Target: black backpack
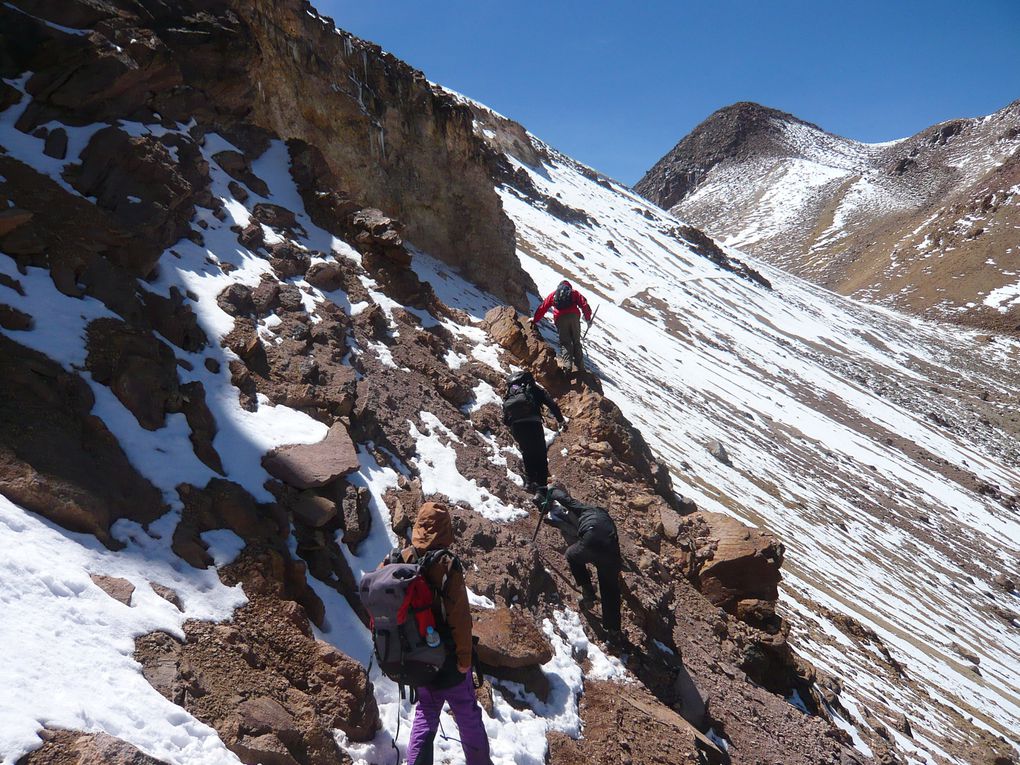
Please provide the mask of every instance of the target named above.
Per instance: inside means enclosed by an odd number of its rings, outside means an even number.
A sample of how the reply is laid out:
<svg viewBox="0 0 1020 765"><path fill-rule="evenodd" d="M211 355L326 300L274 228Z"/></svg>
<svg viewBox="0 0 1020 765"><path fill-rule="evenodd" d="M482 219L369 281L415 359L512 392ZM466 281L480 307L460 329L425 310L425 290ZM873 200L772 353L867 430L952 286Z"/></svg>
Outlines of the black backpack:
<svg viewBox="0 0 1020 765"><path fill-rule="evenodd" d="M403 561L398 550L390 554L385 565L363 576L359 587L360 599L369 613L376 659L381 670L400 686L402 698L404 686L414 689L429 684L437 675L447 660L449 630L446 624L437 624L431 607L437 594L425 576L425 571L444 556L450 556L453 566L458 568L462 565L453 553L445 549L429 551L415 562L409 563ZM431 626L440 642L433 646L426 641Z"/></svg>
<svg viewBox="0 0 1020 765"><path fill-rule="evenodd" d="M568 281L562 281L554 292L553 305L558 309L562 310L572 307L574 303L573 296L573 290Z"/></svg>
<svg viewBox="0 0 1020 765"><path fill-rule="evenodd" d="M511 423L528 418L541 417L541 410L534 389L534 381L530 374L525 372L516 374L508 380L508 389L503 401L504 421Z"/></svg>

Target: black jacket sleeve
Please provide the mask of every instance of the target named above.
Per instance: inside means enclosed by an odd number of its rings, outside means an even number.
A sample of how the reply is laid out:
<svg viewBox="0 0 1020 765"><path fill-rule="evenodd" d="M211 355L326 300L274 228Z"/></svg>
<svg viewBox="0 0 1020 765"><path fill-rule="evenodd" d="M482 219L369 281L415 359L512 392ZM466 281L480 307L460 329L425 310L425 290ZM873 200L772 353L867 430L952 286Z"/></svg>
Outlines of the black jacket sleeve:
<svg viewBox="0 0 1020 765"><path fill-rule="evenodd" d="M553 500L572 513L576 516L583 512L593 508L581 502L571 496L561 489L553 489L551 495Z"/></svg>
<svg viewBox="0 0 1020 765"><path fill-rule="evenodd" d="M560 409L556 403L548 393L542 388L536 384L535 389L536 397L539 403L548 407L551 412L558 423L563 423L564 419Z"/></svg>
<svg viewBox="0 0 1020 765"><path fill-rule="evenodd" d="M554 489L552 497L560 506L566 509L576 524L577 534L582 539L589 536L606 542L618 539L618 534L615 523L607 510L601 507L585 504L571 497L561 490Z"/></svg>

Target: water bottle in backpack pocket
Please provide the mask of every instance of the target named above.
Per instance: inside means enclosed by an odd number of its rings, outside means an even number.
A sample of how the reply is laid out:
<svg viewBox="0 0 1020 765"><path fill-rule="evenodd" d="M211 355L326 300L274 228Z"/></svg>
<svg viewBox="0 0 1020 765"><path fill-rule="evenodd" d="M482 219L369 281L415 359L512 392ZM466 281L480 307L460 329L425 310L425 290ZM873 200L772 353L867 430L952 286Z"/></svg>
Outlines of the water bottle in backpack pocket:
<svg viewBox="0 0 1020 765"><path fill-rule="evenodd" d="M423 571L426 559L416 563L389 563L363 576L359 588L361 599L370 615L376 659L382 672L400 685L415 688L429 684L435 677L447 659L447 649L440 639L432 607L436 593L426 580Z"/></svg>

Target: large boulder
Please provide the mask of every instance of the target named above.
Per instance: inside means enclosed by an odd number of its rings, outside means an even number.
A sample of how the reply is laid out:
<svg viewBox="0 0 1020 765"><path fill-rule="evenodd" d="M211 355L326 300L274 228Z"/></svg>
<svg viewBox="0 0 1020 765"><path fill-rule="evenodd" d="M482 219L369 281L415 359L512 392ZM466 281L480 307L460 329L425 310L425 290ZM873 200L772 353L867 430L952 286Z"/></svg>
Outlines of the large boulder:
<svg viewBox="0 0 1020 765"><path fill-rule="evenodd" d="M196 567L206 567L213 562L200 536L203 532L220 529L229 529L245 541L272 546L281 547L289 532L286 515L277 504L259 504L241 485L222 479L211 479L204 489L185 483L176 488L184 507L180 520L173 534L172 548L178 555Z"/></svg>
<svg viewBox="0 0 1020 765"><path fill-rule="evenodd" d="M419 509L424 501L424 496L420 478L409 479L401 474L398 478L397 488L389 488L384 496L384 500L391 513L390 525L393 531L397 536L403 539L408 539Z"/></svg>
<svg viewBox="0 0 1020 765"><path fill-rule="evenodd" d="M576 740L555 734L550 736L549 761L557 763L671 763L675 765L720 765L731 761L714 743L677 713L661 703L646 690L634 684L621 684L602 681L586 681L579 708L585 723L584 736Z"/></svg>
<svg viewBox="0 0 1020 765"><path fill-rule="evenodd" d="M773 534L762 529L751 528L731 517L707 511L700 511L681 517L681 523L694 545L691 574L703 594L714 604L737 616L753 623L760 623L773 618L785 548Z"/></svg>
<svg viewBox="0 0 1020 765"><path fill-rule="evenodd" d="M170 347L156 338L152 333L136 329L118 319L100 318L88 325L88 354L86 365L96 382L108 386L144 429L155 430L164 426L166 413L180 411L182 403L178 380L175 354Z"/></svg>
<svg viewBox="0 0 1020 765"><path fill-rule="evenodd" d="M0 377L3 381L4 395L0 396L0 491L13 502L73 531L92 533L110 547L118 544L109 536L110 525L119 518L128 518L146 524L167 511L161 493L136 471L102 420L90 413L96 401L90 387L78 375L67 373L59 364L0 335Z"/></svg>
<svg viewBox="0 0 1020 765"><path fill-rule="evenodd" d="M44 744L17 761L17 765L84 765L88 763L101 763L105 765L165 765L163 761L145 754L132 745L123 740L104 733L81 733L76 731L44 729L38 733Z"/></svg>
<svg viewBox="0 0 1020 765"><path fill-rule="evenodd" d="M263 180L253 173L250 163L244 155L232 150L224 150L213 155L213 160L229 175L236 180L245 184L250 190L263 197L269 197L269 189Z"/></svg>
<svg viewBox="0 0 1020 765"><path fill-rule="evenodd" d="M498 607L494 609L477 609L473 611L473 634L479 641L477 647L478 659L484 672L498 679L519 683L527 690L543 701L548 699L551 687L548 676L542 671L541 666L551 660L553 653L552 646L527 612L520 608Z"/></svg>
<svg viewBox="0 0 1020 765"><path fill-rule="evenodd" d="M367 538L371 530L371 521L372 517L370 507L371 496L369 490L364 487L357 487L342 481L337 488L337 494L340 499L339 506L342 512L344 533L342 541L355 555L361 542Z"/></svg>
<svg viewBox="0 0 1020 765"><path fill-rule="evenodd" d="M544 387L562 388L564 379L557 364L555 354L550 347L532 326L522 321L522 316L511 306L500 306L490 310L485 316L485 326L492 340L514 357L516 363L530 370Z"/></svg>
<svg viewBox="0 0 1020 765"><path fill-rule="evenodd" d="M0 211L0 237L4 236L20 226L31 221L33 217L33 213L29 211L16 208L11 208Z"/></svg>
<svg viewBox="0 0 1020 765"><path fill-rule="evenodd" d="M135 588L131 582L123 578L97 574L92 573L90 577L92 581L112 598L128 606L132 606L132 598Z"/></svg>
<svg viewBox="0 0 1020 765"><path fill-rule="evenodd" d="M312 528L320 528L332 522L337 516L338 509L336 503L327 496L323 496L310 489L306 489L298 494L290 507L295 519L301 523Z"/></svg>
<svg viewBox="0 0 1020 765"><path fill-rule="evenodd" d="M262 458L263 466L272 476L297 489L309 489L325 486L339 478L357 470L360 466L356 449L344 423L336 423L331 427L323 440L314 444L290 445L276 448Z"/></svg>
<svg viewBox="0 0 1020 765"><path fill-rule="evenodd" d="M123 261L118 264L135 270L140 275L145 275L158 259L163 249L190 233L190 221L195 213L195 190L186 178L180 150L175 153L153 136L132 137L115 126L97 131L81 154L81 164L69 173L70 182L83 196L96 198L96 205L109 213L112 219L136 236L139 246L135 262Z"/></svg>
<svg viewBox="0 0 1020 765"><path fill-rule="evenodd" d="M355 245L365 254L373 254L386 258L398 266L407 267L411 262L410 253L406 250L402 236L403 226L400 222L385 215L379 209L365 208L351 215L349 222L354 234Z"/></svg>
<svg viewBox="0 0 1020 765"><path fill-rule="evenodd" d="M527 612L519 608L500 607L495 609L479 609L473 612L473 635L479 639L477 648L479 661L491 667L520 668L544 664L551 660L553 655L552 646Z"/></svg>

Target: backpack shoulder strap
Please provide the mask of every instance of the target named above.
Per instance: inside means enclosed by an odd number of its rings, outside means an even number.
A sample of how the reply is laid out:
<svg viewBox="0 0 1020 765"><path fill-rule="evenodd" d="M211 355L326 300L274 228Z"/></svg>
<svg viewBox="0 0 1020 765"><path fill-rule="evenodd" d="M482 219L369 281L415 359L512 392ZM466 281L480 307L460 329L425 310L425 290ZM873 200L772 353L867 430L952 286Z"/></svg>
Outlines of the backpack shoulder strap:
<svg viewBox="0 0 1020 765"><path fill-rule="evenodd" d="M417 562L418 562L423 571L429 569L434 565L440 562L445 558L449 560L449 566L441 579L440 594L445 595L449 585L448 576L449 572L456 571L463 571L463 567L458 557L451 551L445 548L427 551Z"/></svg>
<svg viewBox="0 0 1020 765"><path fill-rule="evenodd" d="M384 563L389 564L397 564L404 563L403 554L403 549L394 547L384 560Z"/></svg>

